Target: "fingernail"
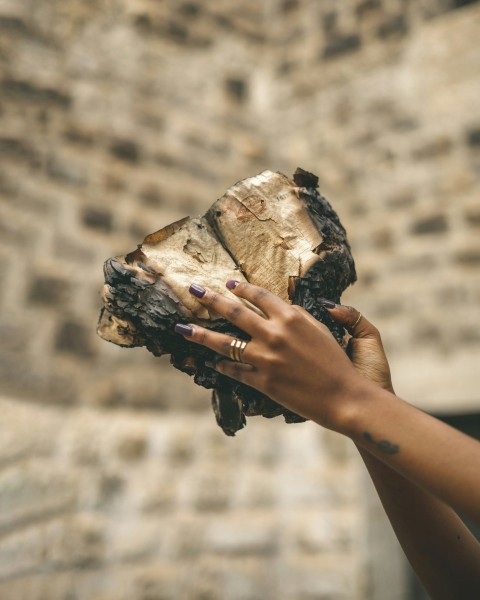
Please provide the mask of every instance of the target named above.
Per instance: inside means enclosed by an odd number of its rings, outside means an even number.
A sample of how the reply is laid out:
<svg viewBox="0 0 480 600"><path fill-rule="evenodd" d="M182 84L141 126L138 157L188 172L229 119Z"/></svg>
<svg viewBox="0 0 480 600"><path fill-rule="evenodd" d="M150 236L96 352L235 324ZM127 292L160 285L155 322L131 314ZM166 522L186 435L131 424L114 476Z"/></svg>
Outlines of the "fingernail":
<svg viewBox="0 0 480 600"><path fill-rule="evenodd" d="M206 367L213 368L211 369L215 368L215 364L211 361L205 361L205 363L204 363Z"/></svg>
<svg viewBox="0 0 480 600"><path fill-rule="evenodd" d="M318 298L318 302L323 306L326 308L331 309L335 308L337 306L335 302L332 301L325 298Z"/></svg>
<svg viewBox="0 0 480 600"><path fill-rule="evenodd" d="M193 295L199 298L203 298L206 292L206 289L196 284L191 284L189 288L189 292Z"/></svg>
<svg viewBox="0 0 480 600"><path fill-rule="evenodd" d="M226 287L231 290L235 288L239 285L240 282L236 280L228 280L226 283Z"/></svg>
<svg viewBox="0 0 480 600"><path fill-rule="evenodd" d="M181 324L176 324L174 330L177 333L188 337L192 336L193 332L193 327L187 325Z"/></svg>

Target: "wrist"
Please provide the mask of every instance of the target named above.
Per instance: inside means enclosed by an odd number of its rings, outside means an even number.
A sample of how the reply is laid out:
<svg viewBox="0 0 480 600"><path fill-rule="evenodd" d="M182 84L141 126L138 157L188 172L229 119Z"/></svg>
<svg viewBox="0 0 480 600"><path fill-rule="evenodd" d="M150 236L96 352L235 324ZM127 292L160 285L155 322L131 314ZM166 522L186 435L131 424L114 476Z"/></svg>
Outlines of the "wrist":
<svg viewBox="0 0 480 600"><path fill-rule="evenodd" d="M371 420L371 416L381 410L381 405L385 400L386 396L389 396L394 392L380 387L364 377L360 377L352 382L342 393L342 397L335 404L335 409L332 421L332 429L354 440L358 438L368 422Z"/></svg>

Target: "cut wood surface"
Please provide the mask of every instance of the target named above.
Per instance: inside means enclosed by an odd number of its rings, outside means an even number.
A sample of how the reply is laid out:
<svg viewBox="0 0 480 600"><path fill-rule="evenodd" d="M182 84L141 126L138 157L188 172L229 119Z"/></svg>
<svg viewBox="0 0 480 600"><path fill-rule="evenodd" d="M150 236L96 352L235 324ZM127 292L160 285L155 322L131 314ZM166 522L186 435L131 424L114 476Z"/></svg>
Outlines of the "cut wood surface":
<svg viewBox="0 0 480 600"><path fill-rule="evenodd" d="M108 259L104 264L105 284L102 295L104 304L96 331L103 339L125 347L144 346L156 356L170 353L173 366L193 376L196 383L213 390L212 402L217 422L229 436L245 425L245 416L261 415L271 417L283 414L287 422L304 420L253 389L233 381L206 367L203 362L212 359L212 352L204 347L190 343L172 331L176 323L195 323L246 340L248 336L212 310L198 303L187 290L191 282L211 288L252 309L257 309L227 290L224 283L229 279L250 282L268 289L288 302L303 306L316 318L327 325L340 344L344 343L344 329L332 321L327 312L318 302L319 296L338 301L344 289L356 280L354 263L344 229L329 203L319 194L317 177L298 168L292 181L281 173L267 171L234 184L200 219L187 217L147 236L137 249L123 256Z"/></svg>

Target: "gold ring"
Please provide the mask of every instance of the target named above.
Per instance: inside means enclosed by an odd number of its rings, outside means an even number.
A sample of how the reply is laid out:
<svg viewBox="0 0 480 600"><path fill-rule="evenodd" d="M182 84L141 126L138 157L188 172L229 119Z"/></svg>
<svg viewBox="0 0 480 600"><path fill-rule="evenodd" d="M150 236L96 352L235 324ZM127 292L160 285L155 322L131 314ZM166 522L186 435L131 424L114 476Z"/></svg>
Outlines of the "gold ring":
<svg viewBox="0 0 480 600"><path fill-rule="evenodd" d="M359 323L362 317L362 315L360 312L355 322L351 325L348 327L352 330L356 329L355 328Z"/></svg>
<svg viewBox="0 0 480 600"><path fill-rule="evenodd" d="M234 361L238 362L242 362L242 356L248 342L241 340L235 337L230 344L229 357Z"/></svg>

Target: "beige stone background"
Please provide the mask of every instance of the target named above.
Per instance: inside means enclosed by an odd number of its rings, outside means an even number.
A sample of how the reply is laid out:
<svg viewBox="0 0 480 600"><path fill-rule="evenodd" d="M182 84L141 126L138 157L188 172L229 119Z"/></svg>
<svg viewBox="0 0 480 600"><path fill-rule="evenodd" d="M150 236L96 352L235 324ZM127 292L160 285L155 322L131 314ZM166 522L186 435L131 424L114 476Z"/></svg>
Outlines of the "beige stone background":
<svg viewBox="0 0 480 600"><path fill-rule="evenodd" d="M353 448L345 439L315 426L254 419L233 439L226 438L214 423L207 392L142 349L124 350L99 340L95 333L104 258L133 249L144 235L184 215L201 213L235 181L268 168L291 174L298 165L319 174L321 191L330 199L348 229L360 280L344 297L381 327L399 394L423 408L451 416L479 414L480 311L480 4L458 0L237 0L0 0L0 599L7 600L408 600L420 598Z"/></svg>

